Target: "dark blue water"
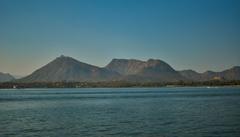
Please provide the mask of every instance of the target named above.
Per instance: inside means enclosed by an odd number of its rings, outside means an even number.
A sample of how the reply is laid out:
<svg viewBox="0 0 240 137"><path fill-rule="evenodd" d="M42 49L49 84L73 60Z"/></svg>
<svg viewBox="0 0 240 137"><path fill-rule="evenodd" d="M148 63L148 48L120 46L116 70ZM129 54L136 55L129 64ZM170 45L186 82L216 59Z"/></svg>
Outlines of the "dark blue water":
<svg viewBox="0 0 240 137"><path fill-rule="evenodd" d="M240 88L141 88L105 89L36 89L0 90L0 137L12 136L20 137L37 136L41 137L45 136L56 137L65 136L69 137L78 136L129 136L177 137L240 137Z"/></svg>

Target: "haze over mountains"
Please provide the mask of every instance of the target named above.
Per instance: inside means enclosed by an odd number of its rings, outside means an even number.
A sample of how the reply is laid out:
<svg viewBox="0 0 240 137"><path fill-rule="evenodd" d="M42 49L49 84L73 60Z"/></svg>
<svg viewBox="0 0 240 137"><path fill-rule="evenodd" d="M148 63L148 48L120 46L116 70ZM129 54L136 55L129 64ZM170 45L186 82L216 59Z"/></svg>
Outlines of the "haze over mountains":
<svg viewBox="0 0 240 137"><path fill-rule="evenodd" d="M73 58L64 56L60 56L46 65L33 72L33 73L23 78L17 80L14 82L63 82L61 81L70 82L81 82L88 81L86 82L109 81L118 81L141 82L166 82L189 81L199 81L222 80L240 80L240 67L238 66L232 68L221 72L217 72L207 71L203 73L199 73L193 70L189 70L177 71L164 61L157 59L151 59L144 61L133 59L114 59L105 67L100 67L81 62ZM13 81L14 79L10 74L4 74L0 73L0 82Z"/></svg>

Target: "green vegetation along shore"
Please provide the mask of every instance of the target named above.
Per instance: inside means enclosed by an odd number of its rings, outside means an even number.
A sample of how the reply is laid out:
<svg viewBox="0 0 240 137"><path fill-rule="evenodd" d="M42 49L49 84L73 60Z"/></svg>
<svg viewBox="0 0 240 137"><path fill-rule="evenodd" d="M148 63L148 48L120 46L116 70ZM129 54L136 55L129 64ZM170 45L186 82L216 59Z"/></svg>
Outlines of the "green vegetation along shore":
<svg viewBox="0 0 240 137"><path fill-rule="evenodd" d="M99 88L103 87L110 88L132 87L169 87L180 86L178 87L185 86L240 86L240 80L235 80L233 81L215 81L195 82L186 82L182 81L176 82L130 82L122 81L102 82L42 82L22 83L18 83L10 82L0 83L0 88L2 89L21 88Z"/></svg>

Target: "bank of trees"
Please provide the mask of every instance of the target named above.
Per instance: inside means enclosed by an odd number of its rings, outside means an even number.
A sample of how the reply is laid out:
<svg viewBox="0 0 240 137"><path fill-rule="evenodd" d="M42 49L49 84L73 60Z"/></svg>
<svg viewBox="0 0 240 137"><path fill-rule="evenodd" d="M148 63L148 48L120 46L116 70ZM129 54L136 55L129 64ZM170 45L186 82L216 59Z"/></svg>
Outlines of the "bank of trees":
<svg viewBox="0 0 240 137"><path fill-rule="evenodd" d="M235 86L239 85L240 87L240 80L226 81L215 81L217 80L213 81L195 82L187 82L183 81L173 82L131 82L121 81L101 82L55 82L42 82L22 83L16 83L12 82L0 83L0 88L90 88L107 87L111 88L112 87L156 87L175 86Z"/></svg>

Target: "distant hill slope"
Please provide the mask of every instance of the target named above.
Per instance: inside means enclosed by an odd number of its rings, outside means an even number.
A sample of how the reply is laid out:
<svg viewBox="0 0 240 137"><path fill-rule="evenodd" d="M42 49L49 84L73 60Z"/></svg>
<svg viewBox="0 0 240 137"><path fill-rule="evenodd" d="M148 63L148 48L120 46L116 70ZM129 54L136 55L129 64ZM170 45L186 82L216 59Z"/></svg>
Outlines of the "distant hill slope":
<svg viewBox="0 0 240 137"><path fill-rule="evenodd" d="M122 75L133 75L138 73L146 66L146 62L134 59L114 59L104 68L107 68L109 70L115 71Z"/></svg>
<svg viewBox="0 0 240 137"><path fill-rule="evenodd" d="M233 67L224 71L220 72L220 74L219 75L225 79L228 80L240 80L240 66L237 66Z"/></svg>
<svg viewBox="0 0 240 137"><path fill-rule="evenodd" d="M48 82L65 81L69 81L67 82L74 81L100 81L111 80L115 78L117 76L119 76L119 74L115 72L110 71L106 69L97 67L95 66L80 62L70 57L62 56L57 58L48 64L37 70L30 75L19 80L17 81L26 82Z"/></svg>
<svg viewBox="0 0 240 137"><path fill-rule="evenodd" d="M198 73L194 71L190 70L187 70L179 71L181 75L192 81L201 81L218 80L240 80L240 66L236 66L234 67L233 67L229 69L219 72L207 71L203 73Z"/></svg>
<svg viewBox="0 0 240 137"><path fill-rule="evenodd" d="M143 61L132 59L126 60L128 59L113 59L105 68L109 69L107 70L115 71L123 75L122 80L129 81L144 81L142 82L149 81L149 82L156 81L163 81L168 82L173 81L186 80L185 78L176 71L169 65L163 61L160 60L150 59L147 61Z"/></svg>
<svg viewBox="0 0 240 137"><path fill-rule="evenodd" d="M183 70L178 72L180 73L180 74L189 80L194 81L201 81L202 79L201 74L193 70Z"/></svg>
<svg viewBox="0 0 240 137"><path fill-rule="evenodd" d="M6 82L11 81L15 79L13 76L8 73L4 73L0 72L0 82Z"/></svg>

